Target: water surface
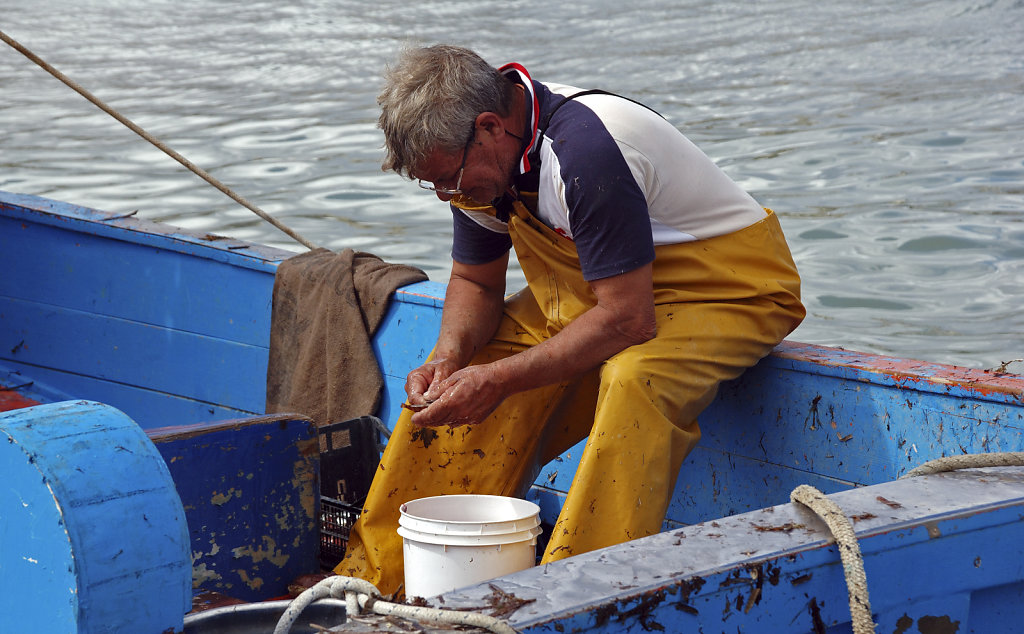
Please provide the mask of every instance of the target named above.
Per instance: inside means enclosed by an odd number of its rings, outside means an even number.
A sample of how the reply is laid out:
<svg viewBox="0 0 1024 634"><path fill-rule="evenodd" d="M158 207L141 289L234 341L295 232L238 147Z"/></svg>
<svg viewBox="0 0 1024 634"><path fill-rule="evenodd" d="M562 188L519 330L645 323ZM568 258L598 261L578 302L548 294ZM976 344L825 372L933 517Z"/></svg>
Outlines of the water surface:
<svg viewBox="0 0 1024 634"><path fill-rule="evenodd" d="M137 123L313 242L335 250L350 247L421 267L437 282L449 273L450 215L444 204L397 176L379 171L382 138L375 125L380 72L404 44L447 42L473 47L494 64L519 60L538 78L611 90L643 100L670 119L763 204L778 211L803 276L808 317L791 339L989 369L1024 353L1024 1L821 2L805 0L695 2L659 1L571 3L311 0L300 2L65 0L34 3L0 0L0 28ZM6 46L0 45L0 188L143 217L300 251L292 240L218 192ZM510 286L522 285L521 273L511 272Z"/></svg>

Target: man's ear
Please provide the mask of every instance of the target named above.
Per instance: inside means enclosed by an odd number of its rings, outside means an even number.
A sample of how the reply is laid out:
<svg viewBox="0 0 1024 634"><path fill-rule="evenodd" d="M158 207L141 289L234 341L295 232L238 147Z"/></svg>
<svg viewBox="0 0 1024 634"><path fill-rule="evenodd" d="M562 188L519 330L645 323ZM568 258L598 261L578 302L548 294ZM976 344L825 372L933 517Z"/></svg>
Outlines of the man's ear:
<svg viewBox="0 0 1024 634"><path fill-rule="evenodd" d="M504 122L500 116L493 112L483 112L476 117L475 124L478 130L482 133L490 134L495 137L504 136Z"/></svg>

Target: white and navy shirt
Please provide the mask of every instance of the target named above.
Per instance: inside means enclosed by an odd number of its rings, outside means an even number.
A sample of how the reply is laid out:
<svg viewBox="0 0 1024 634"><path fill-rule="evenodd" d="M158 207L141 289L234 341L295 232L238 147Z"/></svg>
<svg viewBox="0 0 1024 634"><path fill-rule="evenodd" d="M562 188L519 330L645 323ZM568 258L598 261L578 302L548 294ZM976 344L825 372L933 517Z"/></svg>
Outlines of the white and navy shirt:
<svg viewBox="0 0 1024 634"><path fill-rule="evenodd" d="M537 209L531 210L540 221L576 244L584 278L591 281L631 271L654 260L654 246L686 242L727 234L751 225L766 217L763 209L690 141L657 113L633 101L609 94L582 95L560 106L538 139L538 126L564 98L581 91L574 87L533 81L524 67L511 63L500 70L526 88L527 120L532 126L532 135L527 135L514 185L518 191L537 192ZM453 204L454 224L453 260L469 265L491 262L511 248L506 215L461 209Z"/></svg>

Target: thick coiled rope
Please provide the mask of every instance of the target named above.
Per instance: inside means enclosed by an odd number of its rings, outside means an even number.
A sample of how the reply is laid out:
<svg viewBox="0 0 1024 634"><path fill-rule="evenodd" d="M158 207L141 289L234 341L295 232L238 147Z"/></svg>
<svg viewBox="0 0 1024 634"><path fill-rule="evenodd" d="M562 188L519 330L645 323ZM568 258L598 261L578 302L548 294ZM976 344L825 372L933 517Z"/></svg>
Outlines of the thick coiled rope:
<svg viewBox="0 0 1024 634"><path fill-rule="evenodd" d="M854 634L870 634L875 632L875 625L872 618L862 555L851 523L840 507L830 500L820 491L808 485L800 485L791 492L791 501L806 506L824 521L835 539L842 563L847 585L850 610Z"/></svg>
<svg viewBox="0 0 1024 634"><path fill-rule="evenodd" d="M419 622L447 625L465 625L477 627L499 634L517 634L515 629L500 619L484 614L390 603L381 599L382 595L374 585L362 579L342 576L332 576L316 584L299 595L289 606L278 621L273 634L288 634L303 610L317 600L330 597L346 600L346 612L349 617L359 614L362 608L383 616L394 616Z"/></svg>
<svg viewBox="0 0 1024 634"><path fill-rule="evenodd" d="M853 630L855 634L866 634L875 632L875 625L872 618L862 555L852 525L840 507L826 497L822 492L808 485L800 485L791 492L790 500L808 507L824 521L835 539L843 566L847 585ZM1004 452L951 456L931 460L908 472L900 479L970 468L1024 466L1024 452Z"/></svg>

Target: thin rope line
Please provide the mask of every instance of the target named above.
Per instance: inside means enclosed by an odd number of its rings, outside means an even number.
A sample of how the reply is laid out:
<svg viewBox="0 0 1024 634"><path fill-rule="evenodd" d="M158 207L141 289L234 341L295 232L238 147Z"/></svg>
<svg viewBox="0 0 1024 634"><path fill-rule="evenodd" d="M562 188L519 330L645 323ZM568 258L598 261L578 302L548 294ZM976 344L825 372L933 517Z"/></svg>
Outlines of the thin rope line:
<svg viewBox="0 0 1024 634"><path fill-rule="evenodd" d="M201 168L197 166L109 106L84 88L0 30L0 39L25 56L108 114L216 188L228 196L306 247L313 250L316 246L276 219L239 195Z"/></svg>
<svg viewBox="0 0 1024 634"><path fill-rule="evenodd" d="M934 459L920 465L901 477L901 479L971 468L1014 466L1024 466L1024 452L1000 452L998 453L970 454L950 456Z"/></svg>

